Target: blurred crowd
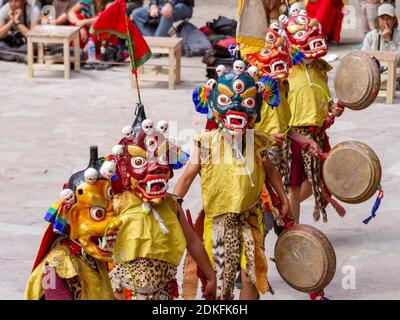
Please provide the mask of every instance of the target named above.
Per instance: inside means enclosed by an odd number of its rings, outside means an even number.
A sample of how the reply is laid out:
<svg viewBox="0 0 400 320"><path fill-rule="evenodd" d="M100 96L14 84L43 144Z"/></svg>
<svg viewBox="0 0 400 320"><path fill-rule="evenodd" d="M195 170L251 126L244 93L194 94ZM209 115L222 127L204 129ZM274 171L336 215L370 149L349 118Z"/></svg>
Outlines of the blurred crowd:
<svg viewBox="0 0 400 320"><path fill-rule="evenodd" d="M89 32L91 25L96 21L97 17L114 0L4 0L0 0L0 59L12 61L17 59L18 54L27 53L26 36L27 32L39 24L71 25L80 27L80 45L83 58L87 57L88 43L91 39L95 45L97 58L109 57L105 60L114 60L121 61L127 58L128 54L123 51L126 47L125 42L115 36L102 43ZM170 29L175 21L188 19L192 16L194 0L152 0L144 6L144 0L127 0L127 14L145 36L167 36Z"/></svg>

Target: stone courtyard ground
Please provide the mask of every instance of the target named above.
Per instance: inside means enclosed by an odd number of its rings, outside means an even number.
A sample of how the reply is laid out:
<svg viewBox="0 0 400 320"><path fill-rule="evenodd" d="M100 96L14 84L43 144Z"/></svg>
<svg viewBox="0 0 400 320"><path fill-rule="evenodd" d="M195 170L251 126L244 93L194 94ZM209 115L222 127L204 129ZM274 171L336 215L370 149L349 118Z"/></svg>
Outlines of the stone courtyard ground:
<svg viewBox="0 0 400 320"><path fill-rule="evenodd" d="M128 67L117 67L104 71L83 71L71 74L73 79L66 81L59 72L40 72L33 80L28 78L27 66L23 64L0 62L0 148L2 156L0 160L0 284L0 299L21 299L42 234L46 226L42 218L49 205L57 199L63 184L72 173L85 167L88 160L88 147L93 144L99 145L100 154L110 153L112 147L120 138L121 128L133 121L136 93L132 90ZM397 96L393 105L386 105L382 96L369 108L363 111L346 111L329 132L332 145L347 140L360 140L372 147L379 156L383 170L382 184L385 190L385 197L376 219L366 226L361 221L369 215L374 199L358 205L346 205L347 215L342 219L329 207L327 224L314 222L312 218L312 201L307 201L302 208L302 222L315 226L324 232L333 243L337 257L337 270L334 279L326 290L327 296L332 299L400 299L400 242L399 238L400 212L400 195L399 191L400 175L400 100ZM180 133L179 142L190 150L193 133L202 129L204 118L194 112L191 101L191 92L196 86L205 81L205 67L201 62L201 58L183 58L182 83L173 91L168 90L165 83L142 83L142 97L149 119L176 121ZM230 0L221 5L209 0L196 1L195 13L192 22L199 26L221 14L232 18L236 17L236 1ZM285 299L308 299L307 296L288 287L279 276L274 265L269 262L269 276L276 295L263 295L262 299L272 300ZM355 29L343 31L343 45L330 47L330 52L338 55L338 59L331 64L336 67L343 56L352 50L361 39L357 24ZM185 208L189 208L194 216L201 208L199 182L197 179L185 202ZM270 233L266 240L266 254L272 257L276 236ZM354 286L345 286L348 272L355 271ZM170 184L171 191L182 171L178 171ZM330 75L330 86L333 92L334 69ZM159 63L164 58L158 58L149 63ZM358 5L354 0L350 4Z"/></svg>

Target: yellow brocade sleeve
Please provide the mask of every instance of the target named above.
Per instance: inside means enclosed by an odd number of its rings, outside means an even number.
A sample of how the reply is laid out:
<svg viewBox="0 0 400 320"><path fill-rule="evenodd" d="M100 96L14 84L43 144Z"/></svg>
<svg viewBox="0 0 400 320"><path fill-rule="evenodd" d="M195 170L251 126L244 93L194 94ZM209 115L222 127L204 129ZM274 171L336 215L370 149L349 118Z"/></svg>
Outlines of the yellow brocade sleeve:
<svg viewBox="0 0 400 320"><path fill-rule="evenodd" d="M254 125L254 130L261 131L267 134L282 134L286 132L288 128L291 115L290 109L287 98L288 90L288 83L285 79L285 81L279 81L280 98L281 102L278 107L272 108L264 101L261 110L261 120Z"/></svg>

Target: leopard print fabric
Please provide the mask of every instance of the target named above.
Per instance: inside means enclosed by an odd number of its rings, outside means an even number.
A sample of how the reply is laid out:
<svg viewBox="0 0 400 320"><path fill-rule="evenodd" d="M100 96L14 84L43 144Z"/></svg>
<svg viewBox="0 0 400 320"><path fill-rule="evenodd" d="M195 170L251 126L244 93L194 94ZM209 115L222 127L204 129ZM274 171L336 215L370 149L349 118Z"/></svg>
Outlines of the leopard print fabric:
<svg viewBox="0 0 400 320"><path fill-rule="evenodd" d="M255 257L256 248L262 246L262 244L256 243L254 237L254 232L256 228L260 233L259 227L250 221L254 220L258 222L258 217L253 215L253 210L249 210L248 212L239 214L235 213L227 213L214 218L212 236L213 256L215 265L217 280L217 298L226 300L234 298L233 292L236 274L238 269L241 269L241 255L244 254L246 259L246 265L242 266L245 270L247 276L254 285L263 292L269 290L265 285L257 286L259 282L258 279L263 278L267 279L266 269L263 268L262 275L257 273L259 266L257 266L258 261ZM265 259L264 248L261 248Z"/></svg>
<svg viewBox="0 0 400 320"><path fill-rule="evenodd" d="M79 277L74 277L70 279L67 279L67 283L73 298L73 300L81 300L82 288L82 286L81 281Z"/></svg>
<svg viewBox="0 0 400 320"><path fill-rule="evenodd" d="M177 271L177 267L166 262L147 258L138 258L133 261L126 262L126 264L117 264L113 270L109 274L113 289L118 290L122 287L132 290L136 287L138 295L138 298L140 294L142 298L151 298L158 301L157 297L164 296L162 290L168 286L168 282L176 279ZM141 289L150 291L148 293L140 293ZM134 280L135 286L133 283Z"/></svg>
<svg viewBox="0 0 400 320"><path fill-rule="evenodd" d="M291 160L291 143L289 139L283 142L282 146L274 146L268 150L268 155L270 159L274 166L282 177L282 182L286 192L288 193L289 188L290 184Z"/></svg>
<svg viewBox="0 0 400 320"><path fill-rule="evenodd" d="M317 222L320 218L322 213L324 223L327 222L327 215L324 204L323 193L323 183L321 175L321 170L322 162L320 158L315 158L310 155L305 151L303 150L301 151L302 155L304 168L307 180L311 184L315 203L313 216ZM299 133L316 142L322 150L324 140L324 135L319 132L319 130L311 131L309 127L295 127L294 130Z"/></svg>

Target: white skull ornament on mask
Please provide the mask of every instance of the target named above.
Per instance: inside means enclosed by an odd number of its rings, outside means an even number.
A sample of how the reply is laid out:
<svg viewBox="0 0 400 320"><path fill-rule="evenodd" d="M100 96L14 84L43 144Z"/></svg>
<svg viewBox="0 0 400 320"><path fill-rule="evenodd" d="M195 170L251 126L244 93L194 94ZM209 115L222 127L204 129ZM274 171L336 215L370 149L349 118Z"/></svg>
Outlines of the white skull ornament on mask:
<svg viewBox="0 0 400 320"><path fill-rule="evenodd" d="M157 128L161 133L165 135L167 131L169 126L167 121L163 120L160 120L157 124Z"/></svg>
<svg viewBox="0 0 400 320"><path fill-rule="evenodd" d="M105 179L110 180L115 175L116 171L116 166L115 162L111 161L105 161L102 166L100 170L100 173Z"/></svg>
<svg viewBox="0 0 400 320"><path fill-rule="evenodd" d="M112 155L116 157L122 156L124 153L124 149L122 145L119 144L112 147Z"/></svg>
<svg viewBox="0 0 400 320"><path fill-rule="evenodd" d="M122 133L126 139L131 140L135 139L134 138L134 132L132 126L125 126L124 128L123 126Z"/></svg>
<svg viewBox="0 0 400 320"><path fill-rule="evenodd" d="M250 66L247 70L247 71L252 78L255 78L258 74L259 71L257 67L255 66Z"/></svg>
<svg viewBox="0 0 400 320"><path fill-rule="evenodd" d="M142 123L142 130L149 136L153 135L154 131L154 125L153 121L149 119L145 119Z"/></svg>
<svg viewBox="0 0 400 320"><path fill-rule="evenodd" d="M61 197L62 201L68 204L73 204L75 201L75 197L74 192L70 189L66 188L68 189L63 189L60 194L60 199Z"/></svg>
<svg viewBox="0 0 400 320"><path fill-rule="evenodd" d="M289 20L287 16L285 15L281 15L279 18L279 22L281 26L285 26L286 24Z"/></svg>
<svg viewBox="0 0 400 320"><path fill-rule="evenodd" d="M214 79L209 79L206 84L206 85L209 89L213 89L216 83L216 80Z"/></svg>
<svg viewBox="0 0 400 320"><path fill-rule="evenodd" d="M218 65L216 68L216 72L218 76L219 77L223 76L227 71L227 70L226 66L222 65Z"/></svg>
<svg viewBox="0 0 400 320"><path fill-rule="evenodd" d="M85 170L84 174L84 178L86 182L90 184L94 184L97 181L98 177L98 171L96 169L92 168L89 168Z"/></svg>
<svg viewBox="0 0 400 320"><path fill-rule="evenodd" d="M233 65L233 69L236 74L241 74L245 72L246 65L245 65L244 61L240 60L236 60Z"/></svg>

